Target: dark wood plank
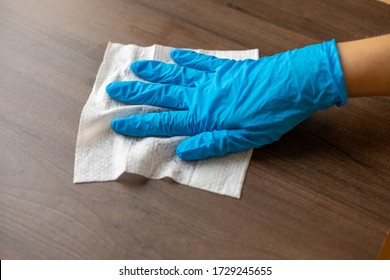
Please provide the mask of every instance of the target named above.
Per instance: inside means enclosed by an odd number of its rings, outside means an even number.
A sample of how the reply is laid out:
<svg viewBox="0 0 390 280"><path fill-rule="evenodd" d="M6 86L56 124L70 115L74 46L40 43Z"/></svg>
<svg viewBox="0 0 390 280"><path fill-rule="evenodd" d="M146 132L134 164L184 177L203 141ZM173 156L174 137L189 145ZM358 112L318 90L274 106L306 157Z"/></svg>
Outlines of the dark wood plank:
<svg viewBox="0 0 390 280"><path fill-rule="evenodd" d="M258 1L251 0L187 1L126 0L104 1L37 1L5 0L0 2L0 92L2 96L0 122L0 259L9 259L208 259L372 259L376 257L390 224L390 103L388 98L366 98L350 100L347 106L318 112L277 142L254 151L241 198L237 200L182 186L169 180L149 180L136 175L124 175L116 182L72 185L74 153L80 114L90 92L108 41L143 45L160 44L181 47L212 49L235 49L258 48L266 55L334 38L340 41L369 37L390 32L390 6L374 0Z"/></svg>

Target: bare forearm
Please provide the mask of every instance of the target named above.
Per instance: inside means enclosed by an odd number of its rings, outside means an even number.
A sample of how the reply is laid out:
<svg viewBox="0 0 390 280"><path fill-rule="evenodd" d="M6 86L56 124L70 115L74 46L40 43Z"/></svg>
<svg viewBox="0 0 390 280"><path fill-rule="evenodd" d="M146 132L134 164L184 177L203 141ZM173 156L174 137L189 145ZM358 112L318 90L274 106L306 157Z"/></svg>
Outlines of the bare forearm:
<svg viewBox="0 0 390 280"><path fill-rule="evenodd" d="M337 44L344 74L345 83L349 97L376 96L390 96L390 34L387 35Z"/></svg>

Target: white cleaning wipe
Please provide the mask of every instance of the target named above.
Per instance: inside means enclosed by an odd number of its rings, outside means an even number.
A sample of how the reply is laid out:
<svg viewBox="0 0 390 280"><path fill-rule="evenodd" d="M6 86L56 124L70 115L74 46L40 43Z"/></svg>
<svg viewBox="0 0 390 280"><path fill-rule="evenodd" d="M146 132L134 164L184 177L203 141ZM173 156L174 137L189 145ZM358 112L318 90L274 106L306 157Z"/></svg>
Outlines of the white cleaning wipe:
<svg viewBox="0 0 390 280"><path fill-rule="evenodd" d="M115 180L125 172L139 174L148 178L159 179L165 177L169 177L182 184L224 195L239 198L252 151L230 154L223 157L197 161L182 161L175 153L178 143L186 137L161 138L157 137L140 138L123 136L112 131L110 124L113 119L126 116L166 110L161 108L150 106L128 105L114 100L108 96L105 89L108 84L114 81L141 80L130 71L130 63L136 60L157 60L172 63L169 53L172 48L158 45L147 47L141 47L134 45L125 45L109 43L90 96L82 111L76 148L74 175L74 183ZM223 58L230 58L239 60L249 58L258 59L258 50L233 51L215 51L195 50L199 52Z"/></svg>

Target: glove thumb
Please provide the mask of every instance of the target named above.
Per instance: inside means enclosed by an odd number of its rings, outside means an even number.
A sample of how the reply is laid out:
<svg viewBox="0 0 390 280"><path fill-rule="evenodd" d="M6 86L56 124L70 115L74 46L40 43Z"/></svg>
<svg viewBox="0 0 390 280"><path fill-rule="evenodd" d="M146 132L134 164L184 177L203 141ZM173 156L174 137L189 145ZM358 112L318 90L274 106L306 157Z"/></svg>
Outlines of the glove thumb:
<svg viewBox="0 0 390 280"><path fill-rule="evenodd" d="M176 150L177 155L184 160L195 160L206 159L212 157L224 155L228 153L243 151L259 146L258 141L254 142L247 136L248 132L245 130L218 130L214 131L209 131L198 134L182 141L178 146Z"/></svg>

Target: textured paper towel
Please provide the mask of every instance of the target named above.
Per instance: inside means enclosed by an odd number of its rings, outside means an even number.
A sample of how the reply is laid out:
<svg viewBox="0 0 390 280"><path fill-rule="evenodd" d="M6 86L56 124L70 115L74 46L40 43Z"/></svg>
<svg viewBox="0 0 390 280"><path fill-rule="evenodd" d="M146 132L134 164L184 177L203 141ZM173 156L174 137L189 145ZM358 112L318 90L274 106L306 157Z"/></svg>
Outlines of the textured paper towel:
<svg viewBox="0 0 390 280"><path fill-rule="evenodd" d="M114 100L107 95L105 89L110 82L128 80L140 80L131 72L129 65L136 60L158 60L173 63L169 55L171 48L158 45L147 47L141 47L134 45L125 45L109 43L90 96L82 111L76 147L74 178L75 183L98 181L110 181L116 179L125 172L139 174L149 178L157 179L165 177L169 177L182 184L221 194L239 198L252 151L231 154L223 157L191 162L181 160L176 156L175 151L178 143L186 137L161 138L153 137L143 138L127 137L113 132L110 127L111 119L132 115L167 110L161 108L150 106L128 105ZM258 50L236 51L213 51L197 50L199 52L225 58L242 59L249 58L258 59Z"/></svg>

